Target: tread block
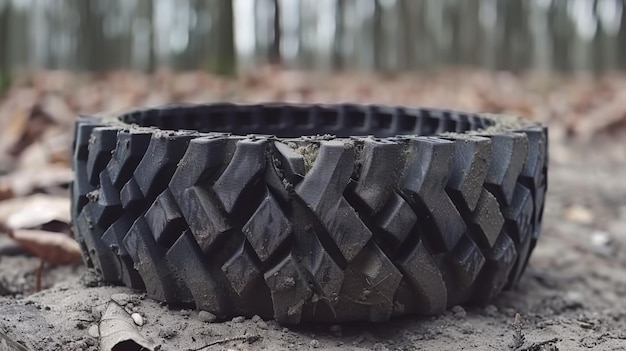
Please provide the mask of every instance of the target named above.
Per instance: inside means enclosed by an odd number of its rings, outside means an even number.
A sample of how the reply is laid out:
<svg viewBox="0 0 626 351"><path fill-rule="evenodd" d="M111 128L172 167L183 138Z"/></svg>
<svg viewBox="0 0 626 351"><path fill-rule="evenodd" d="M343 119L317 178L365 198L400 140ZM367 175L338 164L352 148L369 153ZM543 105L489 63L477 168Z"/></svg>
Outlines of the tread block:
<svg viewBox="0 0 626 351"><path fill-rule="evenodd" d="M156 200L146 212L145 217L149 227L154 236L156 242L164 246L168 247L181 235L183 231L187 229L187 224L176 204L170 191L166 190L158 196Z"/></svg>
<svg viewBox="0 0 626 351"><path fill-rule="evenodd" d="M100 173L99 180L100 187L93 192L97 192L97 200L93 206L93 213L96 221L103 229L108 227L123 213L122 205L119 192L114 188L111 181L107 170L105 170Z"/></svg>
<svg viewBox="0 0 626 351"><path fill-rule="evenodd" d="M84 205L88 203L87 194L96 189L89 181L89 175L87 167L87 160L89 153L89 142L92 131L96 128L102 126L99 124L91 124L96 121L90 118L82 117L75 122L74 150L72 169L73 167L75 175L72 185L72 209L73 217L77 218Z"/></svg>
<svg viewBox="0 0 626 351"><path fill-rule="evenodd" d="M133 173L133 177L142 193L149 203L153 201L167 186L172 176L176 170L178 164L185 152L192 135L172 132L173 133L155 134L153 135L144 156Z"/></svg>
<svg viewBox="0 0 626 351"><path fill-rule="evenodd" d="M116 260L111 250L104 242L101 238L102 228L98 226L93 215L93 203L89 203L84 206L76 220L76 229L79 241L83 241L88 249L88 254L94 266L102 275L104 279L112 281L118 281L119 274L117 270Z"/></svg>
<svg viewBox="0 0 626 351"><path fill-rule="evenodd" d="M225 160L229 142L233 142L229 138L213 136L194 138L189 143L187 150L178 165L178 167L169 184L169 187L177 201L185 190L195 186L203 185L211 181L220 170Z"/></svg>
<svg viewBox="0 0 626 351"><path fill-rule="evenodd" d="M146 201L142 192L135 178L131 178L123 187L120 193L120 199L123 206L126 211L130 211L134 212L141 211Z"/></svg>
<svg viewBox="0 0 626 351"><path fill-rule="evenodd" d="M123 243L123 239L132 225L134 218L128 214L124 214L107 229L102 236L102 240L105 244L112 252L117 261L117 268L119 276L117 281L121 282L125 285L135 289L145 289L145 286L139 274L134 268L134 264Z"/></svg>
<svg viewBox="0 0 626 351"><path fill-rule="evenodd" d="M120 130L117 136L117 144L107 167L112 181L116 189L121 190L122 186L133 176L133 171L139 163L149 145L152 133L148 131L141 131L131 130L133 131Z"/></svg>
<svg viewBox="0 0 626 351"><path fill-rule="evenodd" d="M532 215L533 217L533 201L531 191L523 185L518 184L516 187L511 206L503 213L507 227L507 231L515 243L518 245L526 241L531 234L533 230Z"/></svg>
<svg viewBox="0 0 626 351"><path fill-rule="evenodd" d="M470 298L469 294L472 290L475 284L477 278L486 261L486 260L479 247L469 238L465 237L446 258L446 269L448 276L444 277L448 286L448 305L453 305L467 302Z"/></svg>
<svg viewBox="0 0 626 351"><path fill-rule="evenodd" d="M292 232L293 228L288 218L285 216L278 203L267 190L263 200L246 224L243 226L242 231L251 245L259 259L263 262L267 260Z"/></svg>
<svg viewBox="0 0 626 351"><path fill-rule="evenodd" d="M149 227L144 217L139 217L133 224L123 241L127 251L134 262L134 267L139 273L145 285L147 293L151 298L169 303L192 303L193 299L191 294L187 287L180 282L178 278L170 268L163 249L157 246Z"/></svg>
<svg viewBox="0 0 626 351"><path fill-rule="evenodd" d="M447 189L453 197L461 201L464 207L470 211L474 210L481 194L483 181L487 174L491 152L491 142L488 138L473 136L460 136L450 139L455 141L454 148L454 158L449 179L447 185Z"/></svg>
<svg viewBox="0 0 626 351"><path fill-rule="evenodd" d="M445 191L452 165L454 149L454 143L450 141L436 138L419 137L410 139L411 148L414 152L412 158L409 162L409 169L402 190L406 197L418 204L423 204L423 209L426 213L418 217L427 229L429 236L433 241L439 251L449 251L453 249L465 232L466 226L458 211Z"/></svg>
<svg viewBox="0 0 626 351"><path fill-rule="evenodd" d="M351 190L352 193L356 195L367 208L367 215L373 215L381 210L389 196L397 186L402 175L401 172L404 167L402 146L398 143L382 139L378 141L368 138L362 138L363 147L360 153L360 159L356 161L361 165L361 169L359 179Z"/></svg>
<svg viewBox="0 0 626 351"><path fill-rule="evenodd" d="M236 148L235 152L229 164L222 174L213 186L213 190L223 209L229 214L233 212L238 204L239 200L242 196L264 172L267 162L265 158L267 139L245 139L238 142Z"/></svg>
<svg viewBox="0 0 626 351"><path fill-rule="evenodd" d="M211 198L207 190L200 187L196 187L186 190L181 194L178 200L179 207L184 217L193 219L187 222L197 242L204 252L208 252L217 238L221 237L227 233L232 227L227 221L225 214L214 202Z"/></svg>
<svg viewBox="0 0 626 351"><path fill-rule="evenodd" d="M370 241L361 251L349 265L345 272L343 285L342 286L341 297L346 300L346 303L358 305L366 310L369 321L384 321L389 319L393 310L393 299L399 284L402 279L402 274L373 241Z"/></svg>
<svg viewBox="0 0 626 351"><path fill-rule="evenodd" d="M337 303L344 278L344 272L326 251L314 232L307 232L307 237L303 240L298 240L300 245L300 253L302 261L302 265L307 269L315 292L311 302L315 303L321 300L327 303L332 310Z"/></svg>
<svg viewBox="0 0 626 351"><path fill-rule="evenodd" d="M306 174L304 159L302 155L296 152L287 145L278 141L273 142L276 153L276 155L280 163L280 167L284 173L283 175L293 186L297 185Z"/></svg>
<svg viewBox="0 0 626 351"><path fill-rule="evenodd" d="M399 247L405 240L417 222L417 216L409 204L399 195L394 192L391 195L384 208L378 214L375 220L376 226L382 230L387 236L392 238L395 248Z"/></svg>
<svg viewBox="0 0 626 351"><path fill-rule="evenodd" d="M262 279L262 273L256 264L250 253L247 252L243 243L238 249L232 257L222 265L221 269L230 283L234 291L240 296L244 297L253 293L256 287Z"/></svg>
<svg viewBox="0 0 626 351"><path fill-rule="evenodd" d="M478 229L476 234L479 234L481 239L478 243L478 245L484 248L492 248L498 238L505 221L496 198L489 192L485 189L483 189L474 212L472 214L472 220L476 225L474 228Z"/></svg>
<svg viewBox="0 0 626 351"><path fill-rule="evenodd" d="M225 300L225 295L219 283L220 279L217 276L215 269L211 269L208 265L200 248L196 243L191 232L188 230L181 235L167 252L167 258L171 264L172 268L184 282L190 291L196 304L197 309L208 311L222 317L229 313L229 306Z"/></svg>
<svg viewBox="0 0 626 351"><path fill-rule="evenodd" d="M264 274L264 278L270 290L274 309L274 317L278 323L284 323L295 324L300 322L302 315L302 311L304 304L312 295L312 291L306 278L305 274L298 265L296 261L290 253L279 263Z"/></svg>
<svg viewBox="0 0 626 351"><path fill-rule="evenodd" d="M416 306L417 310L416 312L427 315L432 315L440 313L446 309L447 301L447 289L441 272L426 249L421 241L409 253L406 257L399 259L397 263L404 274L405 278L409 281L415 293Z"/></svg>
<svg viewBox="0 0 626 351"><path fill-rule="evenodd" d="M492 250L486 256L486 262L474 286L475 290L473 294L475 302L485 303L493 299L503 289L507 282L512 268L516 261L517 257L517 251L514 243L507 234L503 231L499 236Z"/></svg>
<svg viewBox="0 0 626 351"><path fill-rule="evenodd" d="M517 133L504 133L490 136L492 143L492 160L485 181L485 186L491 193L495 195L499 202L506 206L511 203L517 180L526 162L528 151L528 139L525 134Z"/></svg>
<svg viewBox="0 0 626 351"><path fill-rule="evenodd" d="M367 242L371 238L372 234L349 204L342 194L350 179L352 173L355 154L351 145L336 141L322 141L318 156L312 168L307 174L304 179L296 188L296 194L315 214L332 238L344 257L346 261L350 262Z"/></svg>
<svg viewBox="0 0 626 351"><path fill-rule="evenodd" d="M94 186L98 186L99 176L100 172L106 167L116 146L117 134L120 129L115 127L100 127L93 129L89 143L89 154L87 160L87 170L89 182Z"/></svg>

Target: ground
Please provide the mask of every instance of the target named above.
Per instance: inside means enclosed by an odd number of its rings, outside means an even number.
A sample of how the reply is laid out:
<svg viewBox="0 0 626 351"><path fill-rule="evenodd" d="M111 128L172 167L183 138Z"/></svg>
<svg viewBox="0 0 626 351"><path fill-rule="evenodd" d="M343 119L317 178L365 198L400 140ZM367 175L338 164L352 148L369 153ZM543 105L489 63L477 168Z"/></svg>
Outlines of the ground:
<svg viewBox="0 0 626 351"><path fill-rule="evenodd" d="M283 327L270 320L236 318L231 321L209 323L195 311L171 309L124 287L99 286L94 276L81 264L58 266L46 265L42 274L43 290L35 293L36 272L41 259L23 254L0 229L0 351L16 349L9 339L26 346L30 350L97 350L99 341L96 326L107 303L113 299L143 317L140 333L161 350L255 350L259 349L296 350L309 348L359 350L626 350L626 141L626 76L614 73L605 77L551 77L541 74L517 76L506 73L451 71L430 74L383 77L364 74L315 75L261 68L230 82L198 72L176 75L162 71L153 78L123 71L91 81L70 73L54 72L37 75L0 99L0 174L0 203L45 189L48 194L67 194L67 190L42 183L67 183L72 122L78 113L109 112L173 101L267 101L349 101L428 106L519 114L542 122L550 127L549 185L542 234L525 274L516 288L501 295L488 306L457 306L437 318L403 317L383 323L313 324Z"/></svg>
<svg viewBox="0 0 626 351"><path fill-rule="evenodd" d="M293 350L306 348L364 350L626 350L626 166L626 145L613 139L591 142L559 141L551 144L548 193L542 236L522 280L514 290L505 292L490 305L455 307L441 316L428 318L410 317L398 318L386 323L350 323L337 326L316 324L286 327L256 318L209 323L201 320L195 311L170 309L124 287L92 286L93 278L82 265L46 268L43 277L45 290L32 294L34 275L39 259L22 255L0 257L0 276L5 287L21 294L0 298L0 331L33 350L83 349L96 351L99 341L90 327L97 324L103 308L113 294L120 294L127 308L142 315L145 323L140 330L147 339L165 350L197 349L214 341L223 341L206 349L254 350L258 349Z"/></svg>

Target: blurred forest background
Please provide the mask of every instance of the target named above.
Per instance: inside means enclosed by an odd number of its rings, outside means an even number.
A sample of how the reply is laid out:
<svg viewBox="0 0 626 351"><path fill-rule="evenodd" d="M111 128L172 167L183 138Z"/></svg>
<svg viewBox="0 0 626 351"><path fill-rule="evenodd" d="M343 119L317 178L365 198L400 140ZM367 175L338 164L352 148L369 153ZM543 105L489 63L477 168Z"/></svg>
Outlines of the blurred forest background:
<svg viewBox="0 0 626 351"><path fill-rule="evenodd" d="M532 69L563 72L580 71L602 72L626 68L626 0L295 0L0 0L0 75L6 81L11 74L44 69L63 69L96 72L117 69L130 69L151 72L157 67L166 66L178 70L201 69L230 76L242 68L268 63L280 63L286 68L326 70L372 70L388 72L431 69L443 65L466 65L498 70L522 71Z"/></svg>

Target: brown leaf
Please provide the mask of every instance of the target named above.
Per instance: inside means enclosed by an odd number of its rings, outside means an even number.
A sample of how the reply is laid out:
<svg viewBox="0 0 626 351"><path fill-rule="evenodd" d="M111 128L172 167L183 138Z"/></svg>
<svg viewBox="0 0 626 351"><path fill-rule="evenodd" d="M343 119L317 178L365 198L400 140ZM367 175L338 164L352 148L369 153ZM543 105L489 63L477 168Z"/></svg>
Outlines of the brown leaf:
<svg viewBox="0 0 626 351"><path fill-rule="evenodd" d="M65 234L61 233L51 232L39 230L34 230L18 229L9 232L9 236L33 254L52 264L68 264L80 261L82 257L80 247L76 241Z"/></svg>
<svg viewBox="0 0 626 351"><path fill-rule="evenodd" d="M0 228L13 229L38 229L48 223L53 222L58 222L63 223L68 227L71 220L70 211L70 200L66 197L51 196L49 195L38 194L22 198L17 198L0 202Z"/></svg>
<svg viewBox="0 0 626 351"><path fill-rule="evenodd" d="M49 166L30 169L21 169L4 176L0 176L0 200L4 200L14 197L20 197L30 195L36 192L53 193L58 193L60 188L67 188L73 178L73 174L71 169L64 167Z"/></svg>

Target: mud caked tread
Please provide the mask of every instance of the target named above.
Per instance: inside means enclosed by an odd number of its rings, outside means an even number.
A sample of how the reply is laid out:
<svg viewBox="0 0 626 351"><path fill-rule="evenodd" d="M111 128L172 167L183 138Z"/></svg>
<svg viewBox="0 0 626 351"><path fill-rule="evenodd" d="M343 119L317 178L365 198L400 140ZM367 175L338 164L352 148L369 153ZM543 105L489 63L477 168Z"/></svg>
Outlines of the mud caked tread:
<svg viewBox="0 0 626 351"><path fill-rule="evenodd" d="M175 305L191 305L224 318L240 315L271 317L282 323L359 320L384 321L395 315L413 314L434 315L457 303L485 303L519 279L539 236L547 181L547 128L515 119L442 110L360 105L251 105L215 104L170 106L128 113L118 117L80 117L75 124L73 165L76 178L71 189L75 235L82 248L86 264L98 270L107 281L146 290L149 297Z"/></svg>

